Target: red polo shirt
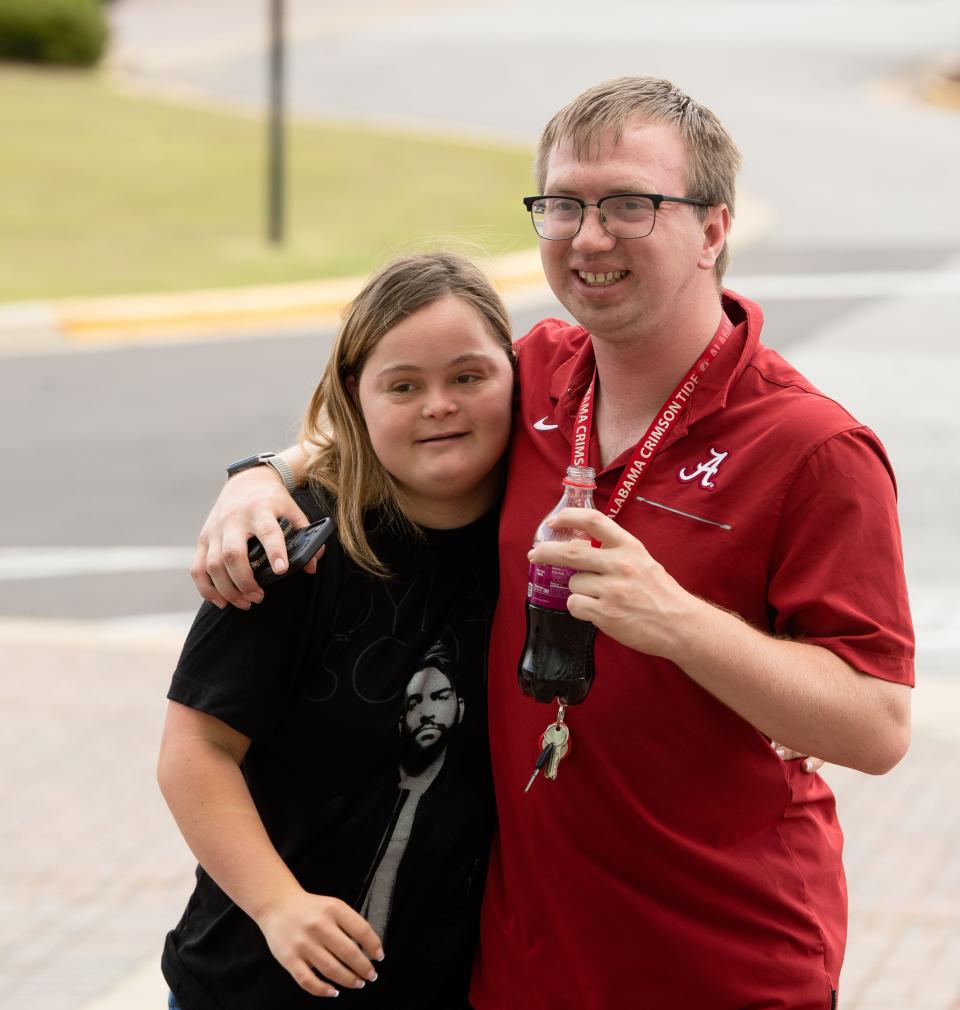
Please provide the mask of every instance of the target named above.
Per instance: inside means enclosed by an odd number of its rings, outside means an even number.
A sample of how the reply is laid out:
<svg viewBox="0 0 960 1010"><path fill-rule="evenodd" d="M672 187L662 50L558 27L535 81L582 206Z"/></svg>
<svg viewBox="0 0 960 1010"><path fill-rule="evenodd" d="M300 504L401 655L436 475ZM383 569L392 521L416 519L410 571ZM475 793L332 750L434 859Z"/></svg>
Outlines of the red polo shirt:
<svg viewBox="0 0 960 1010"><path fill-rule="evenodd" d="M528 551L537 524L558 499L569 458L574 415L593 370L592 345L584 329L546 319L519 342L521 395L500 532L501 588L491 647L489 718L500 826L488 877L472 1000L477 1010L564 1010L788 1008L826 1010L838 979L845 941L846 897L834 798L824 780L778 758L760 733L667 661L639 654L598 633L595 646L596 680L587 701L567 712L573 744L555 782L540 780L524 795L541 734L556 712L520 695L515 674L523 640ZM732 344L708 370L634 495L618 519L687 590L738 613L761 630L825 646L863 673L911 685L913 651L892 472L877 438L758 340L763 318L757 306L727 291L723 305L734 326ZM598 474L597 507L605 510L628 454Z"/></svg>

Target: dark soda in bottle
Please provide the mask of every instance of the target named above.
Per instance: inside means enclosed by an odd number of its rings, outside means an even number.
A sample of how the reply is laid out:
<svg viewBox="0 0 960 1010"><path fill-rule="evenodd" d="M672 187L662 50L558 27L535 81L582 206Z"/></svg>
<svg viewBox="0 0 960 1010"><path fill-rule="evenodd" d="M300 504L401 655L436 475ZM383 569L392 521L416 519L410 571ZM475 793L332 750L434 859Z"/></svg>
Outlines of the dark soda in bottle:
<svg viewBox="0 0 960 1010"><path fill-rule="evenodd" d="M550 703L558 698L569 706L583 701L590 689L594 677L593 646L596 630L592 623L574 618L565 607L570 593L568 582L574 570L567 567L531 564L526 601L526 637L518 668L518 680L522 692L540 702ZM572 529L550 529L546 521L565 507L595 508L592 495L596 485L593 468L570 466L563 481L563 495L558 503L538 526L533 543L548 540L590 539L586 533Z"/></svg>

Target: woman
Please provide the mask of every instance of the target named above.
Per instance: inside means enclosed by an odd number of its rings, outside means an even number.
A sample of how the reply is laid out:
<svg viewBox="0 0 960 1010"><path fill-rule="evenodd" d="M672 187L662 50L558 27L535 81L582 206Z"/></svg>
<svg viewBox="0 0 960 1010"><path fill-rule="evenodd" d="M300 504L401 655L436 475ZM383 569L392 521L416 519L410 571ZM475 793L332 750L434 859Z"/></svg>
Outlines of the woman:
<svg viewBox="0 0 960 1010"><path fill-rule="evenodd" d="M509 437L514 357L505 309L479 269L457 255L435 253L398 260L373 277L352 305L304 420L303 439L316 448L309 465L310 489L297 503L312 518L333 514L338 531L316 580L294 574L271 588L263 603L247 612L204 605L195 621L172 681L158 773L164 795L201 866L184 917L167 938L162 967L171 989L170 1005L185 1010L312 1006L314 997L346 994L358 1007L464 1008L493 811L486 744L485 701L486 644L496 591L496 509L501 487L500 461Z"/></svg>

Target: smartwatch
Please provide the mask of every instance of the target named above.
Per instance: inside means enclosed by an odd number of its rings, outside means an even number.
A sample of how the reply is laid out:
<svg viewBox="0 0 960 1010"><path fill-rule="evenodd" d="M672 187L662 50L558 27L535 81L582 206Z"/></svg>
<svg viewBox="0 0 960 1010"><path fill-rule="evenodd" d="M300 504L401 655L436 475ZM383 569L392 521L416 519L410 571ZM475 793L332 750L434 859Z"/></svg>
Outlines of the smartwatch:
<svg viewBox="0 0 960 1010"><path fill-rule="evenodd" d="M285 459L275 452L262 452L238 460L228 465L226 469L229 478L239 473L257 466L266 465L270 467L277 473L288 492L292 495L298 487L291 468Z"/></svg>

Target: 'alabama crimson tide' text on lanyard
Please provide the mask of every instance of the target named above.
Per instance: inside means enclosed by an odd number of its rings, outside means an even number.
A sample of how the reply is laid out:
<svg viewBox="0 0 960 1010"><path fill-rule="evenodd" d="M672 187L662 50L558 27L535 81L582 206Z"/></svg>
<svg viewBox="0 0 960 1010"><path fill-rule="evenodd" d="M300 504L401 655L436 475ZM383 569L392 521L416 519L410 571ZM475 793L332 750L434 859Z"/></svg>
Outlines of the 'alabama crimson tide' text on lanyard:
<svg viewBox="0 0 960 1010"><path fill-rule="evenodd" d="M664 403L645 433L634 448L632 461L627 464L621 474L620 483L608 506L607 515L613 519L619 514L634 488L646 474L668 434L686 409L703 375L716 359L732 333L733 325L725 313L719 328L712 342ZM592 429L596 370L577 410L571 456L571 465L580 467L589 465L588 458Z"/></svg>

